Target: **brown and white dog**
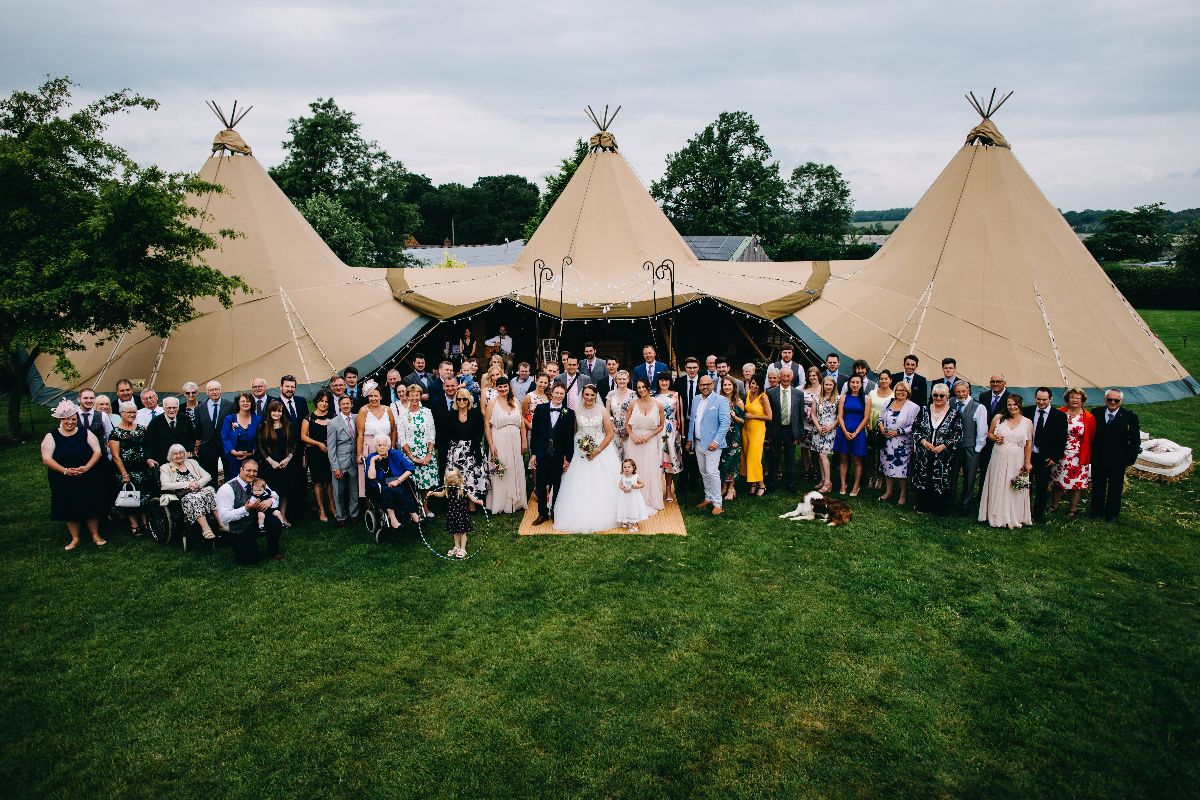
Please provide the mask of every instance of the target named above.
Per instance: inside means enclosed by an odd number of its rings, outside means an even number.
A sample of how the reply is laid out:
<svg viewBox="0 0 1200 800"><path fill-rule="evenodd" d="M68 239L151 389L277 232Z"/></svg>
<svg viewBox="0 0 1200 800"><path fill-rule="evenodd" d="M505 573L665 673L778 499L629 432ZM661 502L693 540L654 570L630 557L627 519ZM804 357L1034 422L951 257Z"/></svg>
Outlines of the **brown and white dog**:
<svg viewBox="0 0 1200 800"><path fill-rule="evenodd" d="M794 510L778 516L782 519L805 520L818 520L827 521L829 526L837 526L844 525L850 522L852 518L852 511L845 502L831 498L826 498L818 492L813 491L806 494Z"/></svg>

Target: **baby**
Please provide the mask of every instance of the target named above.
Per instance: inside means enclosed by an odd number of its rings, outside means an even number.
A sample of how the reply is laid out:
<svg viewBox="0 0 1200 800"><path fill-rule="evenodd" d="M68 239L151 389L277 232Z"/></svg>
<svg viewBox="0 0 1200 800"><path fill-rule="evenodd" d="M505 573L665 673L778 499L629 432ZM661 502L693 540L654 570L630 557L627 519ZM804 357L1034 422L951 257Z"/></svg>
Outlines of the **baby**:
<svg viewBox="0 0 1200 800"><path fill-rule="evenodd" d="M272 493L263 479L257 478L250 487L250 492L252 497L257 500L271 500ZM258 526L260 531L265 531L266 511L258 511ZM290 527L284 521L282 516L278 508L272 508L269 513L273 516L278 519L283 527Z"/></svg>

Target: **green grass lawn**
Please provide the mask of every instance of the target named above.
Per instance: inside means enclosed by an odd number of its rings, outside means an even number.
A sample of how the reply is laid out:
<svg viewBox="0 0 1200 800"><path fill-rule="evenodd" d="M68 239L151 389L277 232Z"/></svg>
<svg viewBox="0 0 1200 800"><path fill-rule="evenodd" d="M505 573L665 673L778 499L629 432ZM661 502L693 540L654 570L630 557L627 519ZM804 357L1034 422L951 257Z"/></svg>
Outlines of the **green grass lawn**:
<svg viewBox="0 0 1200 800"><path fill-rule="evenodd" d="M497 521L466 564L440 561L412 537L375 546L362 531L303 526L286 533L285 562L235 569L228 551L185 553L112 532L109 547L62 553L63 527L46 521L49 490L33 445L0 450L5 515L0 520L0 734L0 763L7 796L27 797L711 797L1193 797L1200 793L1200 478L1167 486L1133 481L1120 525L1058 519L1030 530L996 531L964 519L930 520L865 497L854 501L855 522L841 529L776 520L793 498L738 499L718 521L687 510L689 537L516 537L514 520ZM1146 429L1200 446L1200 398L1138 408ZM1194 374L1200 370L1200 313L1150 312L1145 315Z"/></svg>

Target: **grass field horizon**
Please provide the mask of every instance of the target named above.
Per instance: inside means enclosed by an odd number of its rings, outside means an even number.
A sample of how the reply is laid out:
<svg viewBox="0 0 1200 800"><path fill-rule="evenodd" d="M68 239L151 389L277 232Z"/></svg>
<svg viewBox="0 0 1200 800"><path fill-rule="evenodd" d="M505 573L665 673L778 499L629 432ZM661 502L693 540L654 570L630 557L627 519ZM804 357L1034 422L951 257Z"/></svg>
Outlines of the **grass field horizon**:
<svg viewBox="0 0 1200 800"><path fill-rule="evenodd" d="M65 528L48 520L46 475L34 442L0 449L0 480L8 509L0 521L1 775L12 797L631 797L1046 797L1141 798L1196 796L1200 788L1200 477L1169 485L1132 480L1118 525L1056 516L1034 528L999 532L967 518L931 519L877 500L877 491L852 500L854 522L840 529L776 519L797 502L791 494L737 499L718 520L685 507L688 536L516 536L516 518L497 518L465 564L436 559L413 535L374 545L361 527L340 530L308 522L285 533L283 562L236 569L227 549L184 553L110 529L109 546L64 553ZM1200 372L1200 312L1146 311L1142 315L1194 376ZM1145 431L1200 446L1200 397L1136 408Z"/></svg>

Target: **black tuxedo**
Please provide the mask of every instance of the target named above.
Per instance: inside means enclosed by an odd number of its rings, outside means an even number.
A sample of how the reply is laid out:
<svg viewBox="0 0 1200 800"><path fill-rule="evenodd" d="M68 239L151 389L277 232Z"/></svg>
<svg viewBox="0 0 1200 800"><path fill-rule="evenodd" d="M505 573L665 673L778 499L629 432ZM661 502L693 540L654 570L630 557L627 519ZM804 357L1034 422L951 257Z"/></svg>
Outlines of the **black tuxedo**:
<svg viewBox="0 0 1200 800"><path fill-rule="evenodd" d="M1095 517L1103 517L1111 521L1115 520L1120 510L1125 469L1135 462L1141 450L1139 419L1135 413L1124 408L1119 409L1111 423L1107 421L1106 409L1101 407L1091 410L1097 424L1091 450L1092 464L1092 490L1090 514Z"/></svg>
<svg viewBox="0 0 1200 800"><path fill-rule="evenodd" d="M402 378L402 383L406 386L416 384L422 388L422 393L428 395L432 401L435 391L442 392L442 382L433 372L425 372L423 377L415 371ZM427 406L430 405L430 401L424 401Z"/></svg>
<svg viewBox="0 0 1200 800"><path fill-rule="evenodd" d="M534 410L530 440L530 453L536 460L536 490L539 506L539 515L548 517L552 516L553 506L561 481L564 463L570 461L574 453L574 413L564 404L561 408L557 423L552 425L551 403L542 403ZM555 492L553 500L548 496L551 489Z"/></svg>
<svg viewBox="0 0 1200 800"><path fill-rule="evenodd" d="M1044 515L1050 480L1050 474L1053 464L1061 460L1066 446L1068 421L1065 413L1051 405L1044 414L1041 430L1037 429L1037 414L1039 408L1035 405L1023 407L1022 413L1034 425L1034 435L1033 444L1037 451L1032 454L1033 472L1031 479L1033 483L1033 504L1032 513L1035 521L1040 521Z"/></svg>
<svg viewBox="0 0 1200 800"><path fill-rule="evenodd" d="M221 426L226 416L235 413L232 401L224 399L220 400L216 418L211 415L212 402L206 395L196 410L195 436L201 442L197 459L198 464L216 479L218 465L224 450L221 438Z"/></svg>
<svg viewBox="0 0 1200 800"><path fill-rule="evenodd" d="M600 396L602 402L606 402L608 394L616 387L615 380L615 376L611 376L606 372L597 382L597 386Z"/></svg>
<svg viewBox="0 0 1200 800"><path fill-rule="evenodd" d="M685 373L676 378L671 388L679 394L682 416L679 422L683 442L689 441L690 433L691 408L696 399L700 397L699 382L707 373L699 371L693 380ZM684 463L683 482L683 489L686 494L693 486L702 487L697 458L694 452L684 451L683 458ZM689 379L691 383L692 395L689 399Z"/></svg>
<svg viewBox="0 0 1200 800"><path fill-rule="evenodd" d="M910 395L910 400L920 406L926 406L929 400L929 386L926 378L915 372L911 378ZM892 373L892 382L893 390L898 382L904 381L904 373L902 369L900 371Z"/></svg>
<svg viewBox="0 0 1200 800"><path fill-rule="evenodd" d="M144 442L146 456L150 459L162 464L167 462L168 451L173 444L180 444L186 449L190 458L198 435L186 414L181 411L175 418L175 427L171 427L165 413L156 417L147 426Z"/></svg>

